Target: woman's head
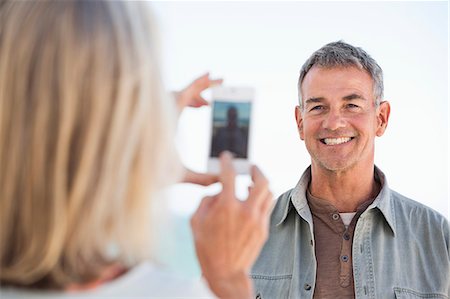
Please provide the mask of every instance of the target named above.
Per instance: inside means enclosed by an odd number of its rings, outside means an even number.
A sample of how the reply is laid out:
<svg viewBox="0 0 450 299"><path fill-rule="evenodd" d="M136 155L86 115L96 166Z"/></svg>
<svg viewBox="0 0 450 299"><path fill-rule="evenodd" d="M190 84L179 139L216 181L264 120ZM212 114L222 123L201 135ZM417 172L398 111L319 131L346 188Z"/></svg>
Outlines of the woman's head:
<svg viewBox="0 0 450 299"><path fill-rule="evenodd" d="M138 260L146 249L149 196L171 178L161 175L178 171L178 161L173 154L172 137L175 118L171 100L165 97L159 77L156 40L146 4L131 2L89 1L31 2L7 1L0 4L0 166L0 277L3 284L52 288L60 288L71 282L84 282L95 278L104 267L113 262L132 262ZM118 246L118 255L113 257L108 253L109 243Z"/></svg>

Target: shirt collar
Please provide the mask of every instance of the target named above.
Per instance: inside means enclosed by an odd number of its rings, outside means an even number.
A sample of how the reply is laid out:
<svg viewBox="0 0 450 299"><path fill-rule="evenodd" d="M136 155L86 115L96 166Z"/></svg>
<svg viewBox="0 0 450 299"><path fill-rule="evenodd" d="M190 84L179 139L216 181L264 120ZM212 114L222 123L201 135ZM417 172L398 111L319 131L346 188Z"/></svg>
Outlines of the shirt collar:
<svg viewBox="0 0 450 299"><path fill-rule="evenodd" d="M396 226L396 221L394 208L393 199L391 195L391 191L388 185L385 174L375 165L374 174L375 172L375 178L380 182L381 188L379 193L371 205L366 209L369 210L375 208L379 209L384 217L385 221L387 222L393 233L395 236Z"/></svg>
<svg viewBox="0 0 450 299"><path fill-rule="evenodd" d="M305 215L311 215L306 196L307 189L311 178L311 165L304 172L296 186L291 192L290 196L290 200L286 201L281 219L278 221L277 226L283 223L294 206L298 214L302 217ZM375 179L379 181L381 186L381 190L375 199L366 211L372 209L376 208L381 211L382 215L394 234L395 236L395 229L396 223L395 218L394 207L391 196L391 192L388 186L386 178L383 172L376 166L374 166ZM304 220L311 222L308 218Z"/></svg>
<svg viewBox="0 0 450 299"><path fill-rule="evenodd" d="M295 188L291 190L290 198L286 202L283 208L283 213L281 219L277 222L277 226L282 224L286 219L289 213L294 206L299 215L302 216L302 211L307 211L310 215L310 211L307 202L306 195L306 191L308 187L311 177L311 171L309 166L304 172L301 177ZM309 223L308 219L306 219Z"/></svg>

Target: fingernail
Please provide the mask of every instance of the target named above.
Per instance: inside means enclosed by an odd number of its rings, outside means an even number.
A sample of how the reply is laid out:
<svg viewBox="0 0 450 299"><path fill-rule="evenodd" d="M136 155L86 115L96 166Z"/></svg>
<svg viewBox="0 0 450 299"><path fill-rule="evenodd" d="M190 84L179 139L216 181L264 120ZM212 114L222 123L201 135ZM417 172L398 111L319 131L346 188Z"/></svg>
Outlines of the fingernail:
<svg viewBox="0 0 450 299"><path fill-rule="evenodd" d="M232 157L232 153L229 151L223 151L221 154L222 157L231 159Z"/></svg>

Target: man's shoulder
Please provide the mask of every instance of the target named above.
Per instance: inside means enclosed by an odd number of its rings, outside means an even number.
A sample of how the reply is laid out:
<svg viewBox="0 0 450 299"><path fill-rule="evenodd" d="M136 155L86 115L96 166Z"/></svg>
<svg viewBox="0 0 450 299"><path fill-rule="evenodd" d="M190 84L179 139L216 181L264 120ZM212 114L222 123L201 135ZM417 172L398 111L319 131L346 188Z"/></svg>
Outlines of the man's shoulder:
<svg viewBox="0 0 450 299"><path fill-rule="evenodd" d="M447 218L432 208L422 203L412 199L395 191L391 189L390 191L391 195L391 199L395 213L396 220L400 221L403 219L408 220L409 223L415 223L419 225L426 223L430 225L438 225L443 227L448 230L450 224Z"/></svg>
<svg viewBox="0 0 450 299"><path fill-rule="evenodd" d="M288 204L291 198L291 195L294 189L295 188L292 188L279 195L276 201L276 204L274 210L277 208L279 209L283 207Z"/></svg>
<svg viewBox="0 0 450 299"><path fill-rule="evenodd" d="M410 198L396 191L391 189L391 197L396 208L398 208L407 212L412 212L419 213L425 215L432 215L438 218L445 218L444 216L432 208L416 200Z"/></svg>
<svg viewBox="0 0 450 299"><path fill-rule="evenodd" d="M289 211L291 207L290 208L291 195L294 188L292 188L278 196L277 201L276 199L275 205L272 211L271 218L271 225L275 225L279 223L286 215Z"/></svg>

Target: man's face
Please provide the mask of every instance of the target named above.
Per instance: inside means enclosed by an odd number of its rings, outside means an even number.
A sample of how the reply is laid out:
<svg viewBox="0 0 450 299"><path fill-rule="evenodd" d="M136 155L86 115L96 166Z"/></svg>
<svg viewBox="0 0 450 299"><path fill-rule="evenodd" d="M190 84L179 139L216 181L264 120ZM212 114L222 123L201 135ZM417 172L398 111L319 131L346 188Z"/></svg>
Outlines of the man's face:
<svg viewBox="0 0 450 299"><path fill-rule="evenodd" d="M307 74L302 84L303 110L296 108L296 118L301 139L305 141L306 147L312 158L313 166L332 171L344 171L356 166L368 163L373 164L375 136L382 136L387 124L390 110L388 101L381 103L379 107L375 106L372 79L368 73L355 67L339 68L325 68L313 67Z"/></svg>

